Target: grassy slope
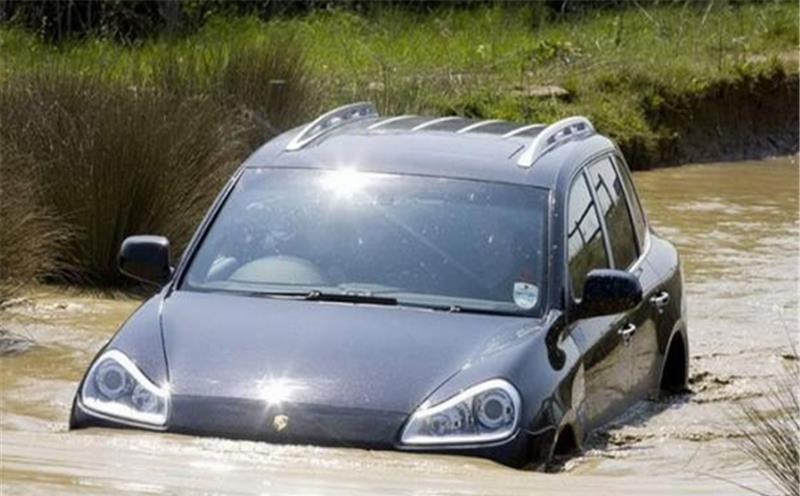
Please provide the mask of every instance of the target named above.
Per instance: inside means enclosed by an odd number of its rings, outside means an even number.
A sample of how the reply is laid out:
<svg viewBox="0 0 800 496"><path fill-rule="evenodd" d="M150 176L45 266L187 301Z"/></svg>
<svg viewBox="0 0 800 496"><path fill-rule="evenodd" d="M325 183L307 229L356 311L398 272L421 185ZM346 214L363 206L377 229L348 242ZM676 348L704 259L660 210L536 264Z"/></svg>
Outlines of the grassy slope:
<svg viewBox="0 0 800 496"><path fill-rule="evenodd" d="M712 85L767 73L788 65L779 59L798 50L797 4L788 2L734 7L723 5L708 9L698 4L656 8L590 12L564 22L547 21L540 8L484 8L467 11L443 11L425 15L390 9L379 11L367 18L347 12L321 12L304 17L263 22L253 18L212 19L201 32L179 41L153 41L127 50L106 41L92 40L53 49L16 30L0 29L0 47L4 55L0 70L8 74L33 65L63 62L77 71L96 72L135 83L162 81L156 62L168 57L192 68L184 78L202 90L204 76L214 71L214 60L243 45L257 45L276 32L285 32L306 48L310 70L320 89L318 101L310 102L310 112L360 98L376 101L386 112L458 113L523 121L547 121L576 112L590 116L602 130L623 141L637 140L650 147L660 138L645 114L671 96L700 93ZM553 84L566 88L571 95L561 99L529 96L531 87Z"/></svg>

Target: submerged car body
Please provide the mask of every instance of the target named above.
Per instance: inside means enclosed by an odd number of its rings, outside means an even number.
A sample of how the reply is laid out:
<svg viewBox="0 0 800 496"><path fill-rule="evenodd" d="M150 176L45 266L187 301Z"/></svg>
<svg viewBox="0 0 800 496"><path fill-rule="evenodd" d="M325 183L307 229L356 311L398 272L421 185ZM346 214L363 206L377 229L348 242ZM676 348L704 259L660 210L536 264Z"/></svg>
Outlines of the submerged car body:
<svg viewBox="0 0 800 496"><path fill-rule="evenodd" d="M169 265L167 240L153 236L133 236L120 249L121 270L164 287L143 304L98 354L77 390L70 427L129 427L275 442L481 455L515 467L578 450L588 433L652 392L681 390L686 385L688 348L681 270L676 249L650 229L620 151L582 118L569 118L548 126L457 118L379 117L370 104L354 104L333 111L264 145L242 165L215 202L174 270Z"/></svg>

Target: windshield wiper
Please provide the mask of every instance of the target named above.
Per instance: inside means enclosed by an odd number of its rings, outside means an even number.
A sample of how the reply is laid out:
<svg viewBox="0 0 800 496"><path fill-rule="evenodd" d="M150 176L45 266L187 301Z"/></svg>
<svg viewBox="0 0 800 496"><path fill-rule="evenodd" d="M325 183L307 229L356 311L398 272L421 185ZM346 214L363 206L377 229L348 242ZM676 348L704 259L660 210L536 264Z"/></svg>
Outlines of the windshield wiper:
<svg viewBox="0 0 800 496"><path fill-rule="evenodd" d="M485 308L467 307L455 304L451 305L432 304L402 300L402 304L396 297L380 296L368 292L348 291L339 293L335 292L329 292L313 289L306 291L232 291L245 295L266 298L289 299L296 299L310 301L337 302L357 304L367 304L391 306L402 306L454 313L461 313L495 315L516 316L520 317L525 316L517 312L498 310Z"/></svg>
<svg viewBox="0 0 800 496"><path fill-rule="evenodd" d="M465 307L458 305L434 305L426 307L438 311L443 311L451 313L463 313L478 314L493 315L516 316L522 316L520 313L507 311L470 307Z"/></svg>
<svg viewBox="0 0 800 496"><path fill-rule="evenodd" d="M380 305L397 306L398 302L396 298L381 296L375 296L368 294L352 292L340 293L336 293L324 292L316 290L312 290L306 294L304 299L311 301L326 301L333 302L358 303L362 303Z"/></svg>
<svg viewBox="0 0 800 496"><path fill-rule="evenodd" d="M380 296L374 296L369 294L352 292L339 293L325 292L318 290L304 291L306 292L296 291L287 292L277 291L249 291L245 293L249 296L253 296L271 298L276 298L299 299L309 301L340 302L358 304L367 304L393 306L399 305L396 298Z"/></svg>

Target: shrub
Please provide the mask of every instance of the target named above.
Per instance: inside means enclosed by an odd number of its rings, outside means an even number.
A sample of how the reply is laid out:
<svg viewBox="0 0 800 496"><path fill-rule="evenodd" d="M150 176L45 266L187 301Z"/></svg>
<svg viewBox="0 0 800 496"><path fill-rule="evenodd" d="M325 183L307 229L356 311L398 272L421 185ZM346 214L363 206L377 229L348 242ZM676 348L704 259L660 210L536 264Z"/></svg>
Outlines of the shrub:
<svg viewBox="0 0 800 496"><path fill-rule="evenodd" d="M166 235L179 247L186 241L199 217L245 150L237 137L240 128L228 111L206 97L183 99L151 91L131 89L97 79L54 69L9 79L0 95L0 110L3 123L14 123L2 127L3 156L8 158L8 176L27 169L40 189L48 210L59 214L75 233L61 248L58 258L71 263L59 268L56 275L68 281L103 285L117 281L116 252L123 238L130 234L150 232Z"/></svg>
<svg viewBox="0 0 800 496"><path fill-rule="evenodd" d="M243 157L265 140L302 120L310 112L315 111L312 85L306 74L304 52L287 31L223 49L184 47L159 54L120 52L120 57L133 57L133 63L127 72L111 64L104 73L102 61L89 55L63 63L44 61L8 75L0 84L0 154L3 158L3 176L14 177L26 170L26 180L38 187L42 220L56 215L73 235L62 239L62 230L43 224L40 230L61 241L57 245L43 244L40 251L55 254L46 264L41 256L36 275L44 271L63 281L100 286L119 284L120 278L115 263L118 246L128 234L151 233L169 236L177 253L181 250L220 187ZM3 239L3 272L18 278L31 272L34 259L23 245L8 243L9 233ZM16 216L33 208L4 201L3 215ZM31 225L30 235L41 237Z"/></svg>
<svg viewBox="0 0 800 496"><path fill-rule="evenodd" d="M64 260L58 260L58 249L69 239L68 230L54 213L44 205L39 190L22 163L16 162L11 158L0 152L0 234L0 303L13 295L20 285L34 280L65 266Z"/></svg>
<svg viewBox="0 0 800 496"><path fill-rule="evenodd" d="M740 411L746 423L741 430L742 437L739 443L740 449L758 465L760 469L779 491L786 496L800 496L800 460L798 444L800 440L800 400L797 389L798 368L794 367L793 373L788 374L767 396L761 405L751 402L740 404Z"/></svg>

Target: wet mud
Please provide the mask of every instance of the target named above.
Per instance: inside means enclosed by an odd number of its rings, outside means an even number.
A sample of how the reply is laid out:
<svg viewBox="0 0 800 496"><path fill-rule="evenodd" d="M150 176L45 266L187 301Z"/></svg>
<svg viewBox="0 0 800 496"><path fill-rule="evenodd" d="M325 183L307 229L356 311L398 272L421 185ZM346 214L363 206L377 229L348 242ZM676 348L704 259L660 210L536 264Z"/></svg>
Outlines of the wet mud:
<svg viewBox="0 0 800 496"><path fill-rule="evenodd" d="M778 379L797 367L798 340L798 165L796 156L752 162L698 165L634 173L650 219L656 229L678 245L686 272L690 343L690 390L674 396L649 398L591 436L583 454L564 462L556 473L517 471L487 461L466 458L268 444L122 430L91 429L69 433L66 422L77 383L94 354L140 302L132 299L106 299L32 287L23 297L0 307L0 391L1 481L3 494L106 494L117 491L134 493L319 494L517 495L522 494L747 494L747 487L769 492L768 482L735 446L740 431L736 402L759 400Z"/></svg>

